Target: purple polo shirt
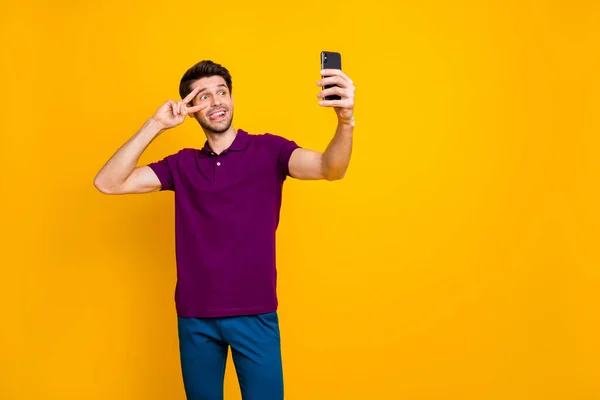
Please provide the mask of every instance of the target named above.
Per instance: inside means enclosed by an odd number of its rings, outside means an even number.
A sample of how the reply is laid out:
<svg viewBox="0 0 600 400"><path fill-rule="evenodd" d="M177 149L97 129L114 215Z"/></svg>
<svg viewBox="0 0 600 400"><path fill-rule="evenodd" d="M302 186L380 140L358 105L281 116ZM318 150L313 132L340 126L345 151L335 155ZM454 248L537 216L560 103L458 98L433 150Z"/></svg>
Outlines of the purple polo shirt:
<svg viewBox="0 0 600 400"><path fill-rule="evenodd" d="M218 155L212 152L207 142L201 150L187 148L149 165L161 182L162 189L175 191L175 214L177 281L175 296L177 314L182 317L217 317L260 314L275 311L278 304L276 290L276 230L278 226L284 181L289 174L288 161L293 151L299 147L295 142L271 134L253 135L240 129L230 147Z"/></svg>

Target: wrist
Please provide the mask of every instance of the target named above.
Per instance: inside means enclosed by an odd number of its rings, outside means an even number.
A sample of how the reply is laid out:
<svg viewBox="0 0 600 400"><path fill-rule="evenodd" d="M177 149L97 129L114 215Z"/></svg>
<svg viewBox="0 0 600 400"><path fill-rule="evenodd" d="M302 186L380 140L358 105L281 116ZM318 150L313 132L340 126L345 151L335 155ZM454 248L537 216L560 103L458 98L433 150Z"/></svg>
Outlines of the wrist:
<svg viewBox="0 0 600 400"><path fill-rule="evenodd" d="M154 135L158 135L167 129L164 125L153 116L147 121L147 126L150 132Z"/></svg>
<svg viewBox="0 0 600 400"><path fill-rule="evenodd" d="M355 122L354 117L350 117L352 118L338 119L338 126L343 127L353 127L355 126Z"/></svg>

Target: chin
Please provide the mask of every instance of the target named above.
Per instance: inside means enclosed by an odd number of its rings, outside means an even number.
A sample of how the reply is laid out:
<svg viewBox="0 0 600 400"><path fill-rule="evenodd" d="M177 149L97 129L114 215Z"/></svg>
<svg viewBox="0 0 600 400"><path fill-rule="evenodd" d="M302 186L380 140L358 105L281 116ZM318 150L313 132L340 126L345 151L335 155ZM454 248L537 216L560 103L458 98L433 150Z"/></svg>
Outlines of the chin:
<svg viewBox="0 0 600 400"><path fill-rule="evenodd" d="M201 125L204 129L209 131L212 133L217 134L221 134L227 132L230 128L232 123L232 119L231 119L224 124L219 126L219 125L216 126L212 124L204 122L201 123Z"/></svg>
<svg viewBox="0 0 600 400"><path fill-rule="evenodd" d="M210 131L215 134L222 134L226 132L229 128L229 126L225 129L218 129L220 130L212 129L211 127Z"/></svg>

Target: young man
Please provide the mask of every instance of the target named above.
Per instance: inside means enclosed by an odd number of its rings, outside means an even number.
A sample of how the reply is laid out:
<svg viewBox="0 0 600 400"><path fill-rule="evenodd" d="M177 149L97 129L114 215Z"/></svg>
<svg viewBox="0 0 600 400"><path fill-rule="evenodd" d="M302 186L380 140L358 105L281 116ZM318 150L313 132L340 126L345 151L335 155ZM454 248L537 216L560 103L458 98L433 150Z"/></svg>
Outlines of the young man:
<svg viewBox="0 0 600 400"><path fill-rule="evenodd" d="M189 69L180 81L180 102L168 101L110 158L95 178L95 188L106 194L143 193L170 190L175 192L177 282L175 295L183 381L188 400L215 400L223 398L223 383L227 354L230 346L244 400L283 400L283 380L277 308L275 252L275 240L282 197L282 188L285 178L338 180L344 177L351 155L353 127L354 89L352 81L340 70L324 70L317 86L338 85L319 92L319 105L334 108L338 119L335 135L323 153L301 148L294 142L272 134L253 135L232 126L234 106L231 77L227 69L211 61L202 61ZM187 148L146 166L137 166L141 154L158 135L183 123L187 116L197 119L207 138L202 149ZM328 95L339 95L341 100L323 100Z"/></svg>

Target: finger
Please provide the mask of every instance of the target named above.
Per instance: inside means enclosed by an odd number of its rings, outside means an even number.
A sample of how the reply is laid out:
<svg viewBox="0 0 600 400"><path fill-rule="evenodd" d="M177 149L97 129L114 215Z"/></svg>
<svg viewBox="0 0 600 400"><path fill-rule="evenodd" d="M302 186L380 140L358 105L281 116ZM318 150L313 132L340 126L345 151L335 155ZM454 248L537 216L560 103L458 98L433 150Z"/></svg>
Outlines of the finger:
<svg viewBox="0 0 600 400"><path fill-rule="evenodd" d="M342 74L343 72L342 73L341 69L324 69L320 71L320 72L322 76L338 76Z"/></svg>
<svg viewBox="0 0 600 400"><path fill-rule="evenodd" d="M195 113L204 109L208 107L208 105L199 105L195 106L187 108L188 115L189 114Z"/></svg>
<svg viewBox="0 0 600 400"><path fill-rule="evenodd" d="M352 99L344 99L340 100L322 100L318 102L319 105L325 107L338 107L347 108L351 106L352 106Z"/></svg>
<svg viewBox="0 0 600 400"><path fill-rule="evenodd" d="M317 86L321 86L321 87L329 85L337 85L344 88L347 88L351 86L348 81L339 76L333 76L331 77L327 77L320 80L317 84Z"/></svg>
<svg viewBox="0 0 600 400"><path fill-rule="evenodd" d="M180 102L178 102L177 105L177 115L181 115L182 112L181 107L182 103Z"/></svg>
<svg viewBox="0 0 600 400"><path fill-rule="evenodd" d="M346 90L339 87L334 87L323 90L319 93L317 97L321 98L325 98L327 96L334 95L338 95L343 98L347 98L350 97L350 93Z"/></svg>
<svg viewBox="0 0 600 400"><path fill-rule="evenodd" d="M188 103L197 95L201 88L201 86L197 86L196 88L183 99L183 103L187 105L187 103Z"/></svg>
<svg viewBox="0 0 600 400"><path fill-rule="evenodd" d="M342 70L338 69L323 69L325 70L321 70L321 74L323 77L332 76L338 76L340 77L351 85L353 85L353 82Z"/></svg>
<svg viewBox="0 0 600 400"><path fill-rule="evenodd" d="M176 116L177 107L177 103L173 101L170 101L169 104L169 108L173 116Z"/></svg>

